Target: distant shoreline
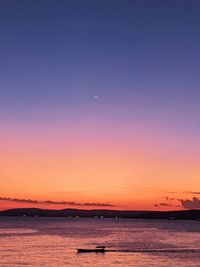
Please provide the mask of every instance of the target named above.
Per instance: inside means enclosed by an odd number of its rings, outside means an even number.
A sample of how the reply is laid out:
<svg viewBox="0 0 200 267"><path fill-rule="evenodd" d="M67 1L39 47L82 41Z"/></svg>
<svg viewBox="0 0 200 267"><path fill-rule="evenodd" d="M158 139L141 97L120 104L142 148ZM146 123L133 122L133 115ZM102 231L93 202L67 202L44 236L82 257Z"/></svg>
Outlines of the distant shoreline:
<svg viewBox="0 0 200 267"><path fill-rule="evenodd" d="M90 210L76 209L72 209L52 210L48 209L26 208L18 208L16 209L11 209L0 211L0 216L21 217L52 217L79 218L98 218L96 219L110 218L121 219L119 218L138 219L158 219L179 220L200 220L200 210L190 210L168 211L141 211L119 210L108 210L96 209Z"/></svg>

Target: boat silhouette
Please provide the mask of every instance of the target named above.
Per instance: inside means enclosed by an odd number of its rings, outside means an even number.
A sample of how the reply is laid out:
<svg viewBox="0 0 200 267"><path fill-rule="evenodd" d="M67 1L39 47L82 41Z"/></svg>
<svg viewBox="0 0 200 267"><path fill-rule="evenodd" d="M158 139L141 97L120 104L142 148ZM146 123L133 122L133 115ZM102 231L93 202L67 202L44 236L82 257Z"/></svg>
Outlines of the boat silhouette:
<svg viewBox="0 0 200 267"><path fill-rule="evenodd" d="M97 246L96 248L92 249L79 249L78 247L77 252L80 253L102 253L106 252L105 247L106 246Z"/></svg>

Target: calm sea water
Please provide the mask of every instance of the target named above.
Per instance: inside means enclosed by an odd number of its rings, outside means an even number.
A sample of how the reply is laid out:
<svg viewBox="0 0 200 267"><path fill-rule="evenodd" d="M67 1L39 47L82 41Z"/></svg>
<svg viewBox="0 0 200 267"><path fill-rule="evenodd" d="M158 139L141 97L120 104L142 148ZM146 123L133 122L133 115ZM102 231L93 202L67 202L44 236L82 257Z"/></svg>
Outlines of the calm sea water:
<svg viewBox="0 0 200 267"><path fill-rule="evenodd" d="M104 219L85 219L43 218L6 218L0 217L0 267L32 266L41 267L83 266L92 267L106 267L115 266L120 267L125 266L150 267L172 267L195 267L200 266L200 221L174 221L152 220ZM98 253L80 254L76 254L76 248L91 248L105 243L107 248L119 251L105 253L103 254Z"/></svg>

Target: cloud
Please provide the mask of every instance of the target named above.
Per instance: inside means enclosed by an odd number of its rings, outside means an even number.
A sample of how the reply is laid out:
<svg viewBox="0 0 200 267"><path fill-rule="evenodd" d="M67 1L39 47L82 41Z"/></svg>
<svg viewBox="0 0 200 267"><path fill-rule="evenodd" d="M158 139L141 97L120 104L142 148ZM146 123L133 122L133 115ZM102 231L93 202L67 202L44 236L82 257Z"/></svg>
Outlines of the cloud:
<svg viewBox="0 0 200 267"><path fill-rule="evenodd" d="M174 201L176 199L172 198L171 198L167 196L167 197L164 198L168 201Z"/></svg>
<svg viewBox="0 0 200 267"><path fill-rule="evenodd" d="M200 191L187 191L184 193L191 194L195 194L193 195L200 194Z"/></svg>
<svg viewBox="0 0 200 267"><path fill-rule="evenodd" d="M160 206L167 207L174 207L174 205L166 203L161 203L153 205L156 207Z"/></svg>
<svg viewBox="0 0 200 267"><path fill-rule="evenodd" d="M194 194L195 195L200 194L200 191L181 191L177 192L173 191L168 191L165 193L174 194L183 194L181 193L188 194Z"/></svg>
<svg viewBox="0 0 200 267"><path fill-rule="evenodd" d="M114 205L109 203L93 202L87 202L83 203L75 202L59 201L47 200L43 201L28 199L8 198L10 197L0 197L0 201L5 201L18 202L22 203L37 204L55 205L60 205L77 206L85 206L102 207L114 207Z"/></svg>
<svg viewBox="0 0 200 267"><path fill-rule="evenodd" d="M178 200L180 201L183 208L188 209L200 209L200 199L199 199L195 197L194 196L191 200L187 199L186 200L180 199Z"/></svg>

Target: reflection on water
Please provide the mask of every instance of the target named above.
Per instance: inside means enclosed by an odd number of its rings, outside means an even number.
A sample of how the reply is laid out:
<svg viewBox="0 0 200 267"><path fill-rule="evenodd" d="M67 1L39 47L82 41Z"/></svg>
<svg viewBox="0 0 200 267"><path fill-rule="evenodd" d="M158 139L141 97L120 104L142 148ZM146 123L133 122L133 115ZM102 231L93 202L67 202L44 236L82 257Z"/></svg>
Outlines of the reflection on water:
<svg viewBox="0 0 200 267"><path fill-rule="evenodd" d="M42 266L54 267L61 266L86 266L91 267L95 266L99 267L112 266L135 266L140 267L152 266L163 267L168 266L195 267L199 266L200 250L200 222L194 221L170 221L148 220L102 219L104 220L94 219L32 218L0 218L0 266L4 267L31 266L41 267ZM107 248L116 252L101 253L77 254L75 248L93 248L98 245L106 245Z"/></svg>

